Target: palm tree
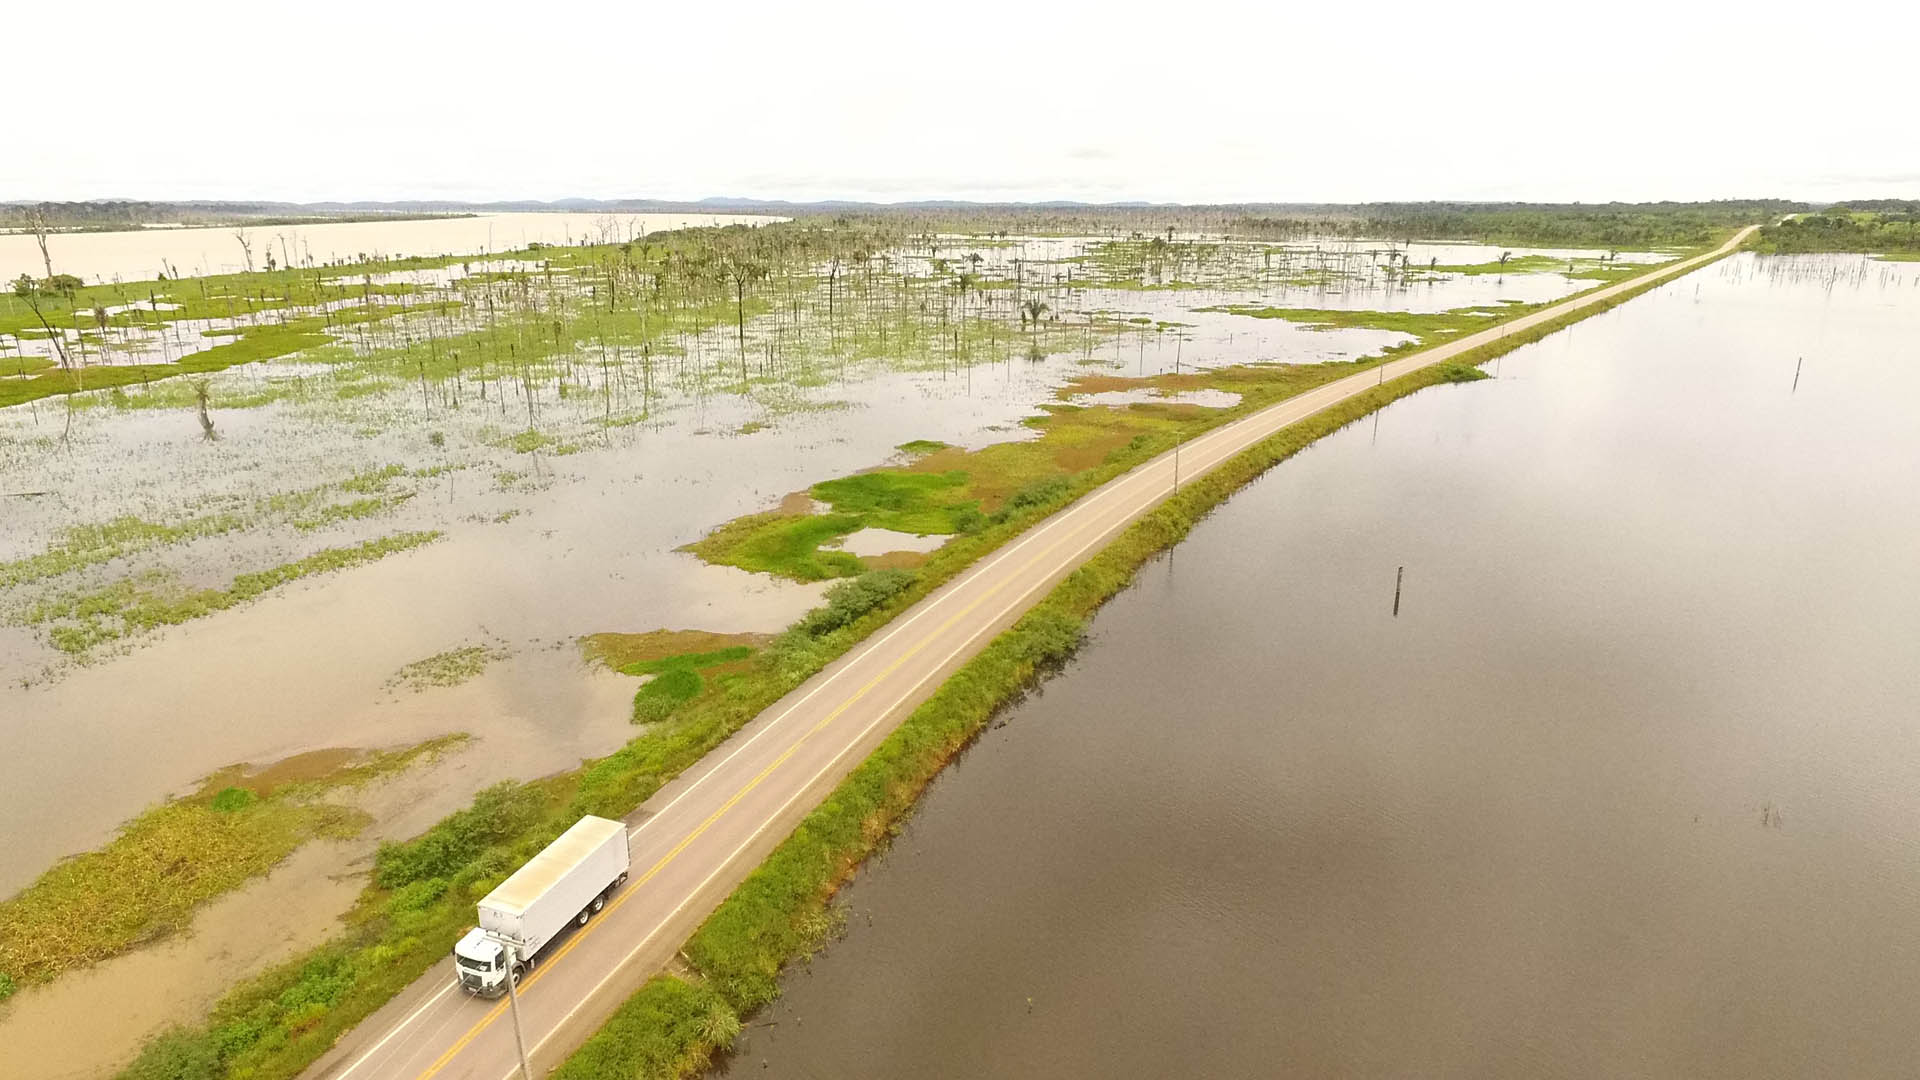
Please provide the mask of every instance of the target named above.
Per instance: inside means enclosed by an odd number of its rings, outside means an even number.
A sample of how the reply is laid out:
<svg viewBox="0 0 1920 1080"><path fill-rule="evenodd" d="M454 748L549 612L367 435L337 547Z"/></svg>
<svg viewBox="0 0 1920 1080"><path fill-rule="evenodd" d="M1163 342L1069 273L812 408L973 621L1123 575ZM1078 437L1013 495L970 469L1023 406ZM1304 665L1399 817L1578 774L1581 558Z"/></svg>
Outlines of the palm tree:
<svg viewBox="0 0 1920 1080"><path fill-rule="evenodd" d="M1036 330L1043 314L1048 310L1048 305L1039 299L1035 298L1027 300L1023 305L1021 315L1023 327L1030 325L1032 329Z"/></svg>

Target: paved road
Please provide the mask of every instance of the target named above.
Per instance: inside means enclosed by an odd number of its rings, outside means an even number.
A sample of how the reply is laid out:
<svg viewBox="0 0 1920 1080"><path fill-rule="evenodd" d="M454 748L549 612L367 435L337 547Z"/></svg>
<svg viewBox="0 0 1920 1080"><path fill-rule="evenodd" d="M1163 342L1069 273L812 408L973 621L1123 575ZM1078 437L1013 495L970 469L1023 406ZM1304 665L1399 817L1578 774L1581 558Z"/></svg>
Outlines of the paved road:
<svg viewBox="0 0 1920 1080"><path fill-rule="evenodd" d="M629 820L634 871L630 883L597 919L554 945L523 987L521 1005L536 1075L557 1064L647 978L662 968L709 913L915 706L1066 574L1171 492L1176 461L1171 453L1137 467L1057 513L933 593L876 635L787 696L643 805ZM307 1073L316 1080L508 1080L518 1071L507 1002L485 1002L453 989L450 962L432 971L350 1033ZM1279 429L1388 379L1448 358L1628 289L1632 282L1597 290L1533 315L1329 384L1192 439L1179 450L1180 477L1194 478ZM1706 254L1668 267L1658 276L1677 277L1712 257ZM1738 246L1749 228L1720 250Z"/></svg>

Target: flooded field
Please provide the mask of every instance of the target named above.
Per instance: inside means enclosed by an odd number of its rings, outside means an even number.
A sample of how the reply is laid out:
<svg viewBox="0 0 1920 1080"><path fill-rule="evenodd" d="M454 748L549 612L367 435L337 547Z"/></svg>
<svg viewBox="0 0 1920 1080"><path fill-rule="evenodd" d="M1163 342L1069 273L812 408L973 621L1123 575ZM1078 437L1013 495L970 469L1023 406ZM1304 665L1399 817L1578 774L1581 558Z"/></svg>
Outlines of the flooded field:
<svg viewBox="0 0 1920 1080"><path fill-rule="evenodd" d="M750 1023L725 1072L743 1076L1365 1075L1370 1076L1901 1076L1911 1071L1920 1013L1907 990L1920 976L1919 886L1912 840L1920 813L1920 748L1914 741L1920 578L1910 552L1920 525L1919 369L1920 269L1857 258L1740 255L1501 359L1496 380L1426 390L1309 449L1234 498L1104 610L1071 668L1007 714L934 787L890 851L841 894L842 939L784 979L784 997Z"/></svg>
<svg viewBox="0 0 1920 1080"><path fill-rule="evenodd" d="M898 460L915 444L968 449L1030 438L1041 407L1227 409L1241 397L1211 388L1173 394L1128 387L1127 378L1237 366L1342 362L1468 331L1500 315L1608 281L1655 254L1514 251L1458 245L1274 244L1098 238L922 238L854 250L775 249L750 275L690 232L657 241L458 260L369 261L335 271L164 283L174 301L72 302L67 325L37 338L19 317L0 338L0 362L61 381L0 416L0 755L18 767L0 793L0 895L24 887L58 858L100 846L126 820L232 762L268 763L319 749L400 747L458 731L474 739L395 783L413 796L369 803L375 826L349 843L323 845L218 903L252 928L227 945L218 924L194 924L209 965L156 967L149 949L22 993L0 1011L0 1030L53 1024L102 973L174 971L172 993L126 1002L125 1033L194 1016L225 981L327 937L379 839L414 834L495 781L563 771L633 738L635 678L582 658L581 636L604 631L777 632L818 602L826 586L710 563L683 548L723 521L801 503L812 485ZM910 565L945 535L853 527L822 548L869 566ZM311 333L283 354L167 377L226 337ZM285 888L329 898L285 935L269 934ZM105 1039L76 1058L75 1076L132 1052Z"/></svg>
<svg viewBox="0 0 1920 1080"><path fill-rule="evenodd" d="M266 268L268 256L281 266L327 265L373 257L396 258L520 250L534 243L564 246L627 241L649 233L681 228L779 220L762 216L685 213L528 213L484 213L466 217L308 224L146 229L111 232L59 233L51 236L58 271L75 275L90 284L150 279L161 273L200 276ZM41 254L31 234L0 232L0 279L10 282L23 273L39 275L43 269Z"/></svg>

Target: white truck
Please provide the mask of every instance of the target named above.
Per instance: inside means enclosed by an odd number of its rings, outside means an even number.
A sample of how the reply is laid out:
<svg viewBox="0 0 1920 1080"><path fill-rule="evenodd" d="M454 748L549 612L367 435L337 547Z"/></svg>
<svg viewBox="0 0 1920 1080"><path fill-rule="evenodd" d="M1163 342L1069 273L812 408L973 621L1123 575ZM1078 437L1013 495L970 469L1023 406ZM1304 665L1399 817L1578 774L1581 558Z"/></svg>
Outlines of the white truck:
<svg viewBox="0 0 1920 1080"><path fill-rule="evenodd" d="M478 903L478 926L463 936L453 949L457 984L470 993L491 998L506 992L509 976L515 983L533 966L542 949L571 921L583 926L602 909L628 875L630 860L627 829L622 822L586 815Z"/></svg>

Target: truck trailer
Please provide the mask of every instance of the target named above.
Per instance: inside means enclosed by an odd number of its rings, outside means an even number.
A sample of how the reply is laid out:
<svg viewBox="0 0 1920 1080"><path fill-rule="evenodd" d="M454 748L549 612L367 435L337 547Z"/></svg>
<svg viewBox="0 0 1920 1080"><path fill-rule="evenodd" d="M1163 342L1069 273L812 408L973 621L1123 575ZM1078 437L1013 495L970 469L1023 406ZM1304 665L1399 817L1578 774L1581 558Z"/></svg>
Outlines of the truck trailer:
<svg viewBox="0 0 1920 1080"><path fill-rule="evenodd" d="M625 823L589 815L581 819L487 895L478 905L478 926L462 937L453 949L457 984L470 993L491 998L506 992L509 977L516 982L533 967L545 946L571 921L583 926L604 906L628 876L630 859Z"/></svg>

